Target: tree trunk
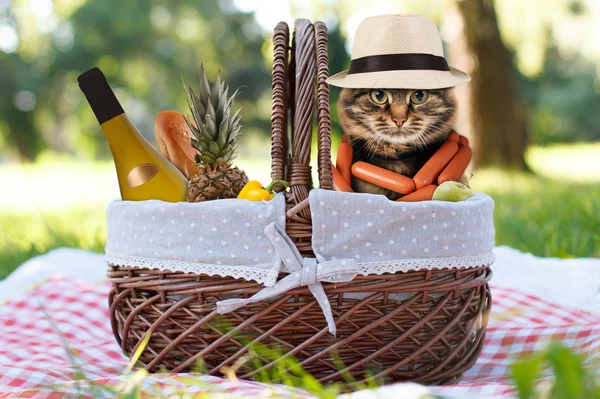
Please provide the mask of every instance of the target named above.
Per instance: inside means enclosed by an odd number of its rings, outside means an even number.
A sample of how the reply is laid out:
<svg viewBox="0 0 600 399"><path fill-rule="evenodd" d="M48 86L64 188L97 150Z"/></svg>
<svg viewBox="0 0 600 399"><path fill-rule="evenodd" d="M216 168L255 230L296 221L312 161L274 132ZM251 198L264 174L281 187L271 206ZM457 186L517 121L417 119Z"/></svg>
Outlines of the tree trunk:
<svg viewBox="0 0 600 399"><path fill-rule="evenodd" d="M457 5L463 21L463 33L468 51L472 58L470 93L471 139L474 151L473 167L490 166L499 166L522 169L526 168L524 153L526 141L524 117L518 108L518 99L511 52L505 46L500 35L493 0L457 0Z"/></svg>
<svg viewBox="0 0 600 399"><path fill-rule="evenodd" d="M33 122L32 111L24 112L16 109L12 109L10 114L5 117L9 127L9 139L12 139L18 161L25 163L28 162L34 161L36 156L39 152L40 148L40 138ZM16 130L13 126L17 127Z"/></svg>

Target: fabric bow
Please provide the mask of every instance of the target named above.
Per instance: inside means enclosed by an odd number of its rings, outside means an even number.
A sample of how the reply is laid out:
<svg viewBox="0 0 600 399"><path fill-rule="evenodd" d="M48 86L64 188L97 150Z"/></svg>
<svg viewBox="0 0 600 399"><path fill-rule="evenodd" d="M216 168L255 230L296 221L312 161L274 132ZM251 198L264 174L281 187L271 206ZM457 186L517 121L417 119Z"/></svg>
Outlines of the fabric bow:
<svg viewBox="0 0 600 399"><path fill-rule="evenodd" d="M318 263L316 259L302 257L292 241L282 228L274 223L265 226L265 233L275 248L278 257L282 260L289 270L290 274L277 282L274 286L265 288L251 297L231 299L217 302L217 310L219 314L226 314L246 305L281 295L287 291L302 286L307 286L321 307L327 322L329 331L335 335L336 327L328 298L320 282L348 282L354 279L359 271L359 265L352 259L346 259L334 260Z"/></svg>

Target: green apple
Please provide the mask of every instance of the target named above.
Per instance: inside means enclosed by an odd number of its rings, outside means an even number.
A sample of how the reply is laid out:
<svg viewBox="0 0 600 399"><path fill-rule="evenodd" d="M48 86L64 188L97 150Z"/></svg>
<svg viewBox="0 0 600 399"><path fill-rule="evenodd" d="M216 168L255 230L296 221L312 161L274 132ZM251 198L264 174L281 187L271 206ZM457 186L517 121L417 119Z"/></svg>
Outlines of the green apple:
<svg viewBox="0 0 600 399"><path fill-rule="evenodd" d="M456 202L462 201L472 197L473 193L471 189L465 185L461 183L453 181L446 181L438 186L433 195L432 199L435 200L445 201Z"/></svg>

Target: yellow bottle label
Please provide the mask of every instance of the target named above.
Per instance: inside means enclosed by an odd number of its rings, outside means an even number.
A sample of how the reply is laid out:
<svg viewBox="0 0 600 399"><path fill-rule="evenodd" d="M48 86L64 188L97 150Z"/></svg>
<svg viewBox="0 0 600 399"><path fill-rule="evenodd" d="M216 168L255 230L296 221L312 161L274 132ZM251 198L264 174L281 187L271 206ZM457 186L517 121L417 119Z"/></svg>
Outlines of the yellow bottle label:
<svg viewBox="0 0 600 399"><path fill-rule="evenodd" d="M185 201L187 193L187 179L172 163L165 158L149 143L140 134L131 123L124 113L102 124L102 128L109 143L116 167L122 199L135 201L148 200L159 200L171 202Z"/></svg>

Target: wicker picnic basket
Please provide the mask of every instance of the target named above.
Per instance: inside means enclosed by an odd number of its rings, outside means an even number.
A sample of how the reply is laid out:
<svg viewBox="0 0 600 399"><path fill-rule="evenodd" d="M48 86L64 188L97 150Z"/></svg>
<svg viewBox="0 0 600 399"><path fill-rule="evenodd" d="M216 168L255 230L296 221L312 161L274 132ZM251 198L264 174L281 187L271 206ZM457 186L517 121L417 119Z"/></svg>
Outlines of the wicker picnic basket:
<svg viewBox="0 0 600 399"><path fill-rule="evenodd" d="M133 354L149 330L152 335L139 360L150 371L157 371L163 367L173 372L189 371L200 358L208 374L221 376L228 367L235 366L238 378L251 378L262 370L276 366L278 360L264 359L260 367L252 367L252 362L240 362L249 352L248 341L275 348L295 357L304 368L322 382L338 381L348 374L359 382L369 373L380 380L413 381L429 384L452 384L474 364L482 348L491 300L488 284L491 274L489 266L458 269L421 270L378 275L359 275L350 282L323 285L337 326L337 336L329 334L323 314L307 286L296 288L274 299L253 304L224 315L217 315L214 304L225 297L248 297L262 290L263 286L256 282L233 278L109 264L108 275L112 284L109 301L112 327L116 338L125 354ZM272 178L290 181L290 189L286 196L287 220L284 228L304 257L313 256L311 245L311 213L307 197L311 188L310 154L314 115L316 109L319 177L320 188L331 189L329 90L325 80L328 75L327 30L323 23L297 20L291 42L287 24L279 22L274 33L272 140Z"/></svg>

